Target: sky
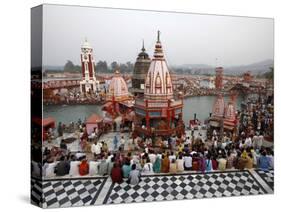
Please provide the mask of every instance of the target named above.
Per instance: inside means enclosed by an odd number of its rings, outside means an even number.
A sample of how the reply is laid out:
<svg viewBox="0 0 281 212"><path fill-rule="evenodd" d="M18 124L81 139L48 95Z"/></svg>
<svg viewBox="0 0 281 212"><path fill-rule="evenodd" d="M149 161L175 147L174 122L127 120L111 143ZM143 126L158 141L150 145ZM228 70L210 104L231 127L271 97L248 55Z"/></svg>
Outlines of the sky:
<svg viewBox="0 0 281 212"><path fill-rule="evenodd" d="M63 66L67 60L71 60L75 64L80 65L80 59L81 45L86 38L93 48L93 54L95 61L105 60L109 63L116 61L119 63L134 62L142 46L142 40L144 40L145 47L151 58L152 57L155 43L157 39L157 32L159 29L161 33L160 37L167 62L171 65L196 64L207 64L213 66L226 66L244 65L253 63L268 59L273 59L274 55L274 20L267 18L256 18L178 13L113 9L109 9L86 7L66 6L44 5L43 14L43 65L48 66Z"/></svg>

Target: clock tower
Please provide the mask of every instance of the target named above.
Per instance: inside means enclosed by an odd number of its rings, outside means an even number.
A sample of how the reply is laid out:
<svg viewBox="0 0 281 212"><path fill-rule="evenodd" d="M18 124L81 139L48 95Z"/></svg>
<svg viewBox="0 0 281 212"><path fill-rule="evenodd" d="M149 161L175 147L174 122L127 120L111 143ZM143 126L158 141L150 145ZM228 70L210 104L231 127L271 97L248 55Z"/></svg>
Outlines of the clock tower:
<svg viewBox="0 0 281 212"><path fill-rule="evenodd" d="M82 79L80 83L80 89L81 93L86 93L92 91L90 92L96 93L98 90L98 86L99 82L96 79L95 74L94 63L93 54L93 50L89 42L88 42L86 38L82 46L81 47L81 63L82 75Z"/></svg>

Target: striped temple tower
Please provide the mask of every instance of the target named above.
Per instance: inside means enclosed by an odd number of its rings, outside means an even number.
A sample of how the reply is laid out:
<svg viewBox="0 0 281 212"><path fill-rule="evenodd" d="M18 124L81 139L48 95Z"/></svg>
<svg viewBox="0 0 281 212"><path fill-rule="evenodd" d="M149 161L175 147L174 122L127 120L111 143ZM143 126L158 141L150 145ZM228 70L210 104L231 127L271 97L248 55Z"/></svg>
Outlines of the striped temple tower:
<svg viewBox="0 0 281 212"><path fill-rule="evenodd" d="M183 99L175 100L174 98L173 91L173 87L171 79L170 72L165 59L162 47L160 40L160 32L158 31L157 41L155 47L154 55L149 67L145 82L144 97L142 98L137 98L135 102L135 112L136 116L135 121L135 131L138 135L159 136L169 136L175 134L182 134L184 131L184 126L182 118Z"/></svg>
<svg viewBox="0 0 281 212"><path fill-rule="evenodd" d="M86 38L85 40L81 47L81 61L82 75L82 79L80 82L80 92L82 93L86 93L91 92L95 93L98 91L99 83L96 79L95 74L94 61L93 54L93 50L89 42L88 42Z"/></svg>

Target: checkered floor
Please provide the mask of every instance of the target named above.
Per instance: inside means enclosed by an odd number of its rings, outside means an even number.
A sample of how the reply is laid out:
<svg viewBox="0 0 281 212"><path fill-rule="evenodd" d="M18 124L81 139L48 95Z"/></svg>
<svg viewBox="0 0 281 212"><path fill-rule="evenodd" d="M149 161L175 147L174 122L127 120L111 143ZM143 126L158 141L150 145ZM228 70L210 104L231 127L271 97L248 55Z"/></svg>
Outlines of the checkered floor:
<svg viewBox="0 0 281 212"><path fill-rule="evenodd" d="M97 179L89 179L69 180L49 181L43 182L43 201L42 208L65 207L76 206L91 205L95 204L95 202L107 178L99 178Z"/></svg>
<svg viewBox="0 0 281 212"><path fill-rule="evenodd" d="M32 180L32 192L31 199L34 204L42 206L44 208L65 207L76 206L106 204L128 203L137 202L146 202L166 200L175 200L201 198L222 197L265 194L267 193L261 183L248 171L233 171L229 172L206 173L204 174L192 173L173 175L142 176L142 180L138 185L134 186L128 185L125 181L121 184L116 184L111 182L110 178L105 177L101 178L75 179L65 179L50 181L52 180L44 181ZM268 173L256 170L256 173L268 184L273 187L273 170ZM41 193L43 188L43 196Z"/></svg>
<svg viewBox="0 0 281 212"><path fill-rule="evenodd" d="M32 178L31 181L31 203L38 206L42 207L42 180L38 179L40 180Z"/></svg>
<svg viewBox="0 0 281 212"><path fill-rule="evenodd" d="M110 193L104 202L104 204L117 203L145 202L167 200L175 200L201 198L223 197L264 194L265 192L247 170L242 172L215 173L201 174L173 175L174 176L163 176L143 177L139 185L131 186L126 183L112 185Z"/></svg>
<svg viewBox="0 0 281 212"><path fill-rule="evenodd" d="M256 170L256 172L269 186L273 191L274 189L274 170L262 171L264 170Z"/></svg>

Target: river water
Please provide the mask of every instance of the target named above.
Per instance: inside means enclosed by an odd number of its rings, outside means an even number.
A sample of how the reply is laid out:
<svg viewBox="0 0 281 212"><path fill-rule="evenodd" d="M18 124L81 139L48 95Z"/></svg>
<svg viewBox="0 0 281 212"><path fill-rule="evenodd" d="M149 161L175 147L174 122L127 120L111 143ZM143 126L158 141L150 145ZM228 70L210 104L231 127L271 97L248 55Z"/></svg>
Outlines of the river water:
<svg viewBox="0 0 281 212"><path fill-rule="evenodd" d="M83 121L84 119L88 117L93 113L97 114L102 115L101 105L53 105L49 106L43 106L43 114L44 118L51 117L55 117L56 121L68 124L72 121L77 122L79 118ZM203 121L209 117L209 115L212 111L213 104L215 100L215 96L202 96L200 97L189 97L184 100L183 118L186 123L194 117L194 113L196 113L196 117L201 121ZM243 99L241 96L238 96L237 101L237 109L240 109L240 106ZM229 97L224 97L227 104Z"/></svg>

